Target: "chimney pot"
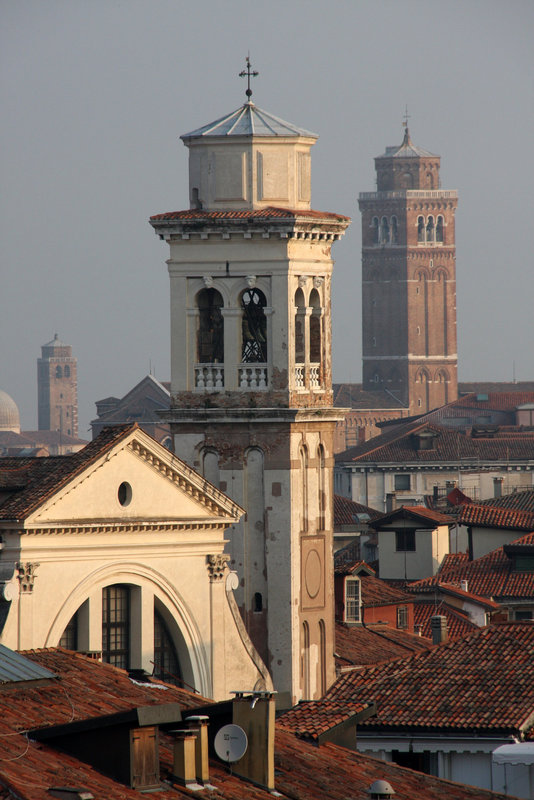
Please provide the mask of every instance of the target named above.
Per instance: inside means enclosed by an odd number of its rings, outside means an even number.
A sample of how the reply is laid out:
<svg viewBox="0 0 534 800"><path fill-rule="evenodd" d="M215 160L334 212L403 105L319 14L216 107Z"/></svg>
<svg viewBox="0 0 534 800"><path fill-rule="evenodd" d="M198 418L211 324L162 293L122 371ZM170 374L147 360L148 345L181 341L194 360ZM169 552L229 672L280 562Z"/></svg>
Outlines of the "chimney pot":
<svg viewBox="0 0 534 800"><path fill-rule="evenodd" d="M173 778L183 784L187 785L196 783L195 754L195 749L196 737L195 732L189 729L182 729L168 732L174 737Z"/></svg>
<svg viewBox="0 0 534 800"><path fill-rule="evenodd" d="M208 741L208 729L209 717L202 715L193 715L186 717L186 721L189 725L191 731L196 733L195 752L195 765L196 777L199 782L205 783L209 783L209 764Z"/></svg>

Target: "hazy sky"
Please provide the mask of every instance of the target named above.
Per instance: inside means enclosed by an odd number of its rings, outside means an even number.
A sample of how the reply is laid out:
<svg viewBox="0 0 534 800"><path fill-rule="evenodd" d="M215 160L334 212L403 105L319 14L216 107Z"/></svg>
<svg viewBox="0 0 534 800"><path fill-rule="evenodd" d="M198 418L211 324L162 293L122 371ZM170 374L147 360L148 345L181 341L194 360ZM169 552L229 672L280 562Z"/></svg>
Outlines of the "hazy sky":
<svg viewBox="0 0 534 800"><path fill-rule="evenodd" d="M36 362L42 345L58 333L78 358L80 435L85 438L96 400L109 395L121 396L152 369L158 379L169 379L169 300L166 245L157 239L147 220L153 213L188 208L187 151L177 137L242 105L246 83L237 77L248 51L260 75L254 82L254 101L263 109L321 136L312 151L312 208L350 215L354 220L343 240L335 245L333 321L334 380L361 380L361 240L357 193L374 190L374 157L402 140L402 117L407 103L413 142L442 156L442 188L459 190L457 221L457 301L460 380L512 380L514 367L517 380L534 380L534 263L531 239L534 234L534 2L528 0L291 0L0 0L2 198L1 202L0 385L20 407L23 429L37 428Z"/></svg>

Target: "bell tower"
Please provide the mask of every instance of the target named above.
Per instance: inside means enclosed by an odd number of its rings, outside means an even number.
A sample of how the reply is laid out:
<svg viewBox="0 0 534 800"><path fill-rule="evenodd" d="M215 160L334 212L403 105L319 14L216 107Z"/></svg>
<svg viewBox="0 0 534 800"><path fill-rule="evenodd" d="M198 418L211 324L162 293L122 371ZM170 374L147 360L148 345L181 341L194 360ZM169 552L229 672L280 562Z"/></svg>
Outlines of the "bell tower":
<svg viewBox="0 0 534 800"><path fill-rule="evenodd" d="M169 416L177 454L242 506L247 516L230 530L227 549L241 584L235 594L248 632L269 669L283 704L321 696L334 679L332 542L333 526L333 431L341 412L333 408L331 374L331 244L342 236L351 220L341 215L310 210L310 150L317 137L258 108L251 100L249 60L247 102L235 111L181 137L189 152L190 209L151 216L150 223L170 248L169 268L171 300L171 408Z"/></svg>
<svg viewBox="0 0 534 800"><path fill-rule="evenodd" d="M78 436L77 372L77 359L72 356L72 347L61 341L56 333L54 339L41 347L42 355L38 360L38 430L46 430L55 431L74 437Z"/></svg>
<svg viewBox="0 0 534 800"><path fill-rule="evenodd" d="M404 138L401 146L387 147L385 153L375 159L378 191L360 193L359 204L362 215L362 263L363 387L366 391L387 390L404 403L412 414L423 413L457 398L455 210L457 206L457 191L440 189L440 157L412 144L406 120Z"/></svg>

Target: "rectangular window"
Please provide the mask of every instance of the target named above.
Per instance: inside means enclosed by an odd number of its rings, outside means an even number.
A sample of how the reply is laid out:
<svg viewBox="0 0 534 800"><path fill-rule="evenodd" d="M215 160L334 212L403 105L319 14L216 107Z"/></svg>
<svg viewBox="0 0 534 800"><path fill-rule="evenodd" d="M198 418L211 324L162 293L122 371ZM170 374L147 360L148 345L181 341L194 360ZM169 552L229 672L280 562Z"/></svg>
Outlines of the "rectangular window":
<svg viewBox="0 0 534 800"><path fill-rule="evenodd" d="M394 485L395 491L410 491L411 485L411 478L410 474L396 474L394 477Z"/></svg>
<svg viewBox="0 0 534 800"><path fill-rule="evenodd" d="M130 645L130 596L129 587L121 585L104 587L102 594L102 661L123 669L128 669L129 665Z"/></svg>
<svg viewBox="0 0 534 800"><path fill-rule="evenodd" d="M406 629L408 626L408 610L407 606L399 606L397 609L397 628L402 629Z"/></svg>
<svg viewBox="0 0 534 800"><path fill-rule="evenodd" d="M360 582L358 578L345 578L345 622L360 622Z"/></svg>
<svg viewBox="0 0 534 800"><path fill-rule="evenodd" d="M395 532L396 540L396 551L405 552L415 552L416 548L415 539L415 529L404 529Z"/></svg>
<svg viewBox="0 0 534 800"><path fill-rule="evenodd" d="M532 620L533 618L533 614L532 610L516 610L515 614L515 618L517 621L524 620Z"/></svg>

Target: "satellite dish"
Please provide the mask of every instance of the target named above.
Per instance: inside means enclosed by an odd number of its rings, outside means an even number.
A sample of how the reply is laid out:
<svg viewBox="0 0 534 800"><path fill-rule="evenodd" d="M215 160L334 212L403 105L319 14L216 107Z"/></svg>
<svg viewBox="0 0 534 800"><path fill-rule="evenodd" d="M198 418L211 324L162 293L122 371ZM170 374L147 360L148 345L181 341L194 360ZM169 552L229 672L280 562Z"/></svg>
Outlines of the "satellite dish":
<svg viewBox="0 0 534 800"><path fill-rule="evenodd" d="M248 744L247 736L244 730L240 726L233 724L228 724L219 729L214 740L214 746L216 753L221 760L230 763L238 761L246 752Z"/></svg>

